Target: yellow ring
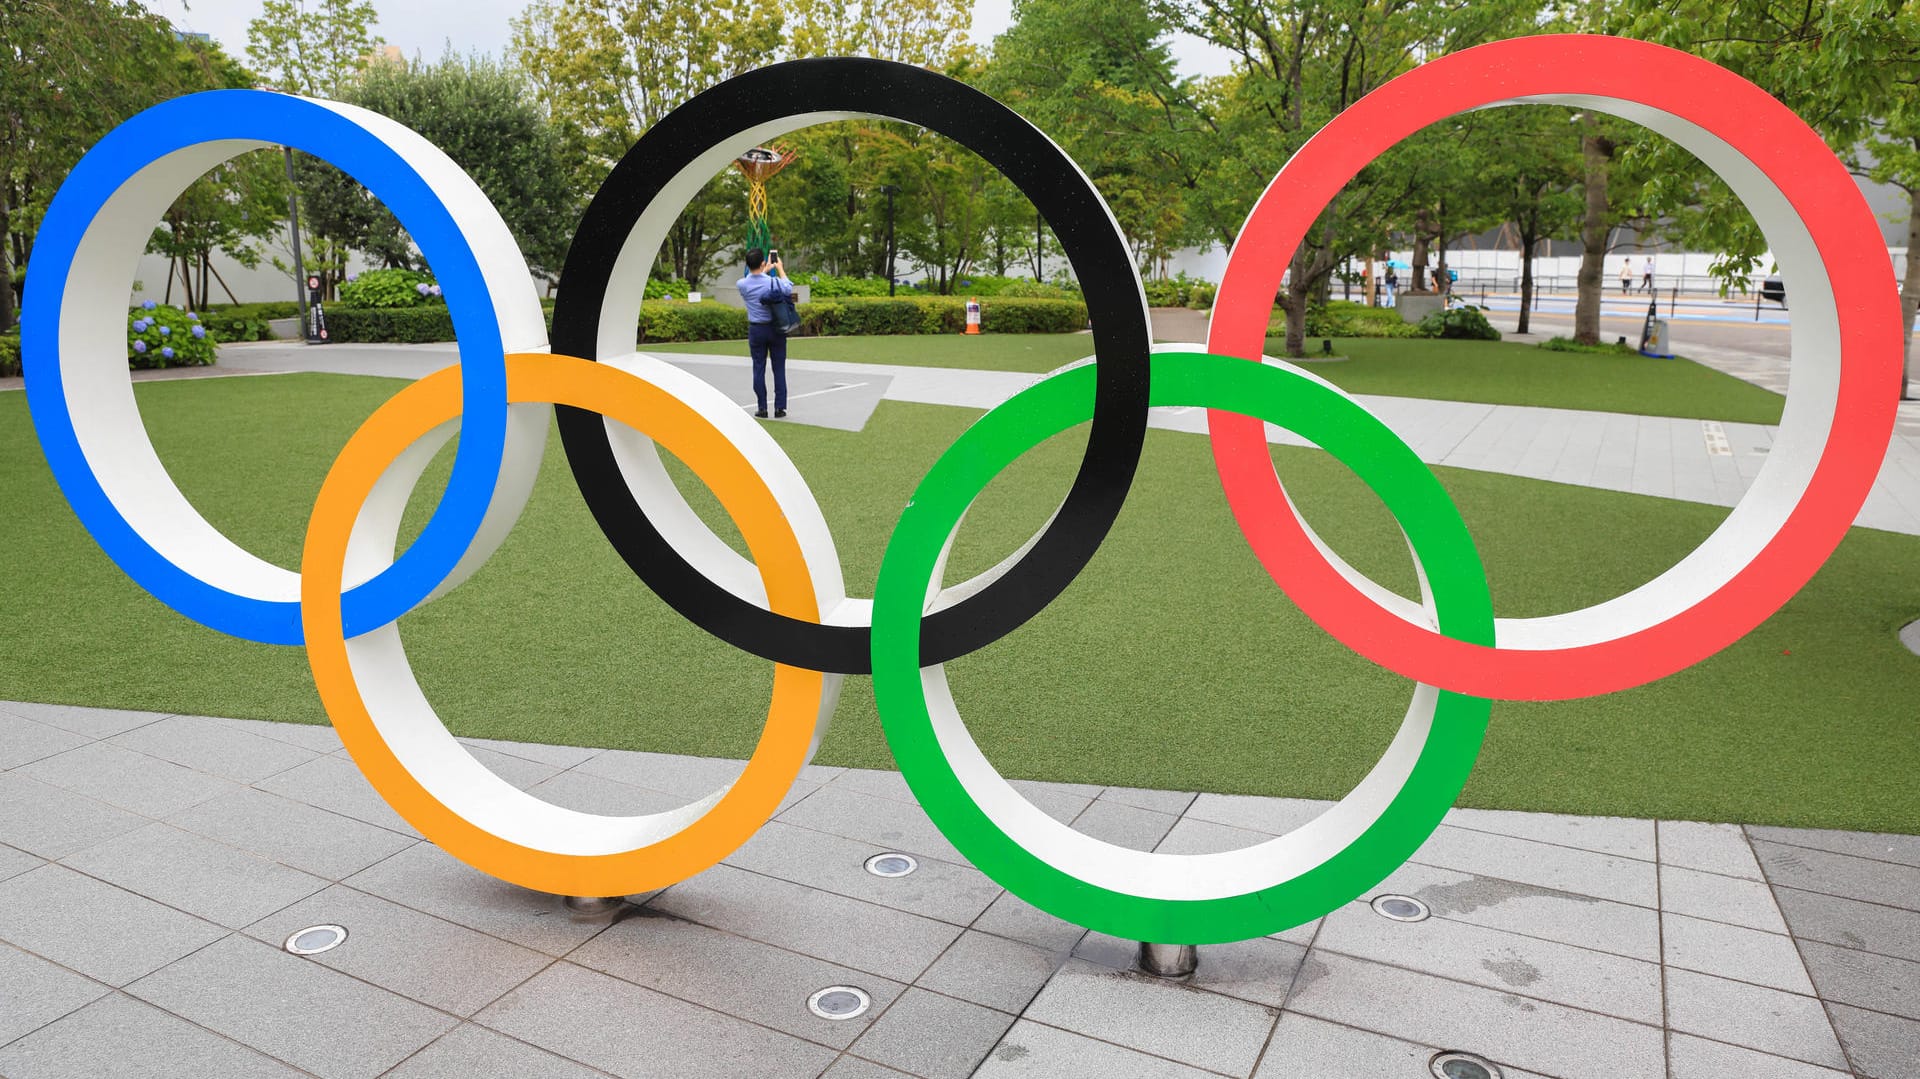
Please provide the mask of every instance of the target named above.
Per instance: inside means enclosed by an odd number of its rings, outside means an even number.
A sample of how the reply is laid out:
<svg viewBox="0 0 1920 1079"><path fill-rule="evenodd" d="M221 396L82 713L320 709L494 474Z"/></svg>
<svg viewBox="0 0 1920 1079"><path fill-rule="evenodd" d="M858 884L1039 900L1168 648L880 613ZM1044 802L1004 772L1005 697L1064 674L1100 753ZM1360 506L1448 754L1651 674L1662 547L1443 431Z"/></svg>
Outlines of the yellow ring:
<svg viewBox="0 0 1920 1079"><path fill-rule="evenodd" d="M442 727L408 730L410 759L443 765L469 788L460 791L437 779L438 795L410 771L369 707L354 669L354 652L398 646L397 624L346 641L340 599L353 527L377 481L416 442L460 414L460 374L454 366L411 384L371 415L339 454L324 482L309 523L301 570L303 624L308 657L320 696L343 742L373 787L406 821L451 855L481 871L525 887L562 895L623 896L675 884L721 861L771 817L811 754L827 682L822 673L776 664L772 699L761 738L739 779L716 799L650 817L612 818L566 811L523 792L485 771ZM644 432L686 463L706 483L741 530L775 612L817 623L819 610L800 544L770 490L738 449L692 407L657 386L616 368L567 356L526 353L506 356L510 403L555 403L593 411ZM567 829L605 836L670 820L681 825L667 835L623 849L582 852ZM531 840L495 834L521 821L547 834ZM456 793L470 811L458 813L442 796ZM470 819L473 815L493 820L494 830Z"/></svg>

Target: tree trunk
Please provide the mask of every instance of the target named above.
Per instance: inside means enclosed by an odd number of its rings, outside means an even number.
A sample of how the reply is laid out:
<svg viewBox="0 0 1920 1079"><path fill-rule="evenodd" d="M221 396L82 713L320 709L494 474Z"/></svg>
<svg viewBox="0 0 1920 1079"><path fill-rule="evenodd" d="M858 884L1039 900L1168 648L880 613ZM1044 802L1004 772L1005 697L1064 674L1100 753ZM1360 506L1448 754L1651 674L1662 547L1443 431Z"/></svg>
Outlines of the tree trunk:
<svg viewBox="0 0 1920 1079"><path fill-rule="evenodd" d="M1435 291L1451 298L1451 276L1448 271L1447 258L1448 237L1445 225L1445 203L1443 197L1436 205L1434 223L1436 258Z"/></svg>
<svg viewBox="0 0 1920 1079"><path fill-rule="evenodd" d="M1520 289L1520 308L1515 332L1519 334L1530 333L1530 317L1535 286L1533 273L1534 251L1538 216L1537 210L1530 214L1527 221L1520 230L1520 238L1522 242Z"/></svg>
<svg viewBox="0 0 1920 1079"><path fill-rule="evenodd" d="M11 250L10 219L4 203L0 203L0 333L11 328L14 322L14 297L11 274ZM0 198L4 198L4 193L0 191Z"/></svg>
<svg viewBox="0 0 1920 1079"><path fill-rule="evenodd" d="M1913 399L1911 373L1912 350L1916 313L1920 311L1920 186L1908 191L1910 206L1906 268L1901 293L1903 327L1904 331L1901 376L1901 399Z"/></svg>
<svg viewBox="0 0 1920 1079"><path fill-rule="evenodd" d="M1604 260L1608 235L1608 176L1610 160L1614 148L1611 141L1596 134L1587 134L1582 140L1585 204L1585 210L1581 233L1583 247L1582 260L1577 279L1577 299L1574 324L1576 342L1591 345L1600 343L1600 309L1602 296Z"/></svg>
<svg viewBox="0 0 1920 1079"><path fill-rule="evenodd" d="M1417 211L1413 238L1411 277L1409 289L1413 291L1420 291L1426 289L1426 274L1428 255L1427 238L1431 229L1429 209L1422 207Z"/></svg>
<svg viewBox="0 0 1920 1079"><path fill-rule="evenodd" d="M1308 290L1305 281L1307 266L1304 242L1301 251L1297 252L1291 266L1288 286L1283 299L1286 327L1286 357L1296 359L1305 357L1305 317L1307 308Z"/></svg>

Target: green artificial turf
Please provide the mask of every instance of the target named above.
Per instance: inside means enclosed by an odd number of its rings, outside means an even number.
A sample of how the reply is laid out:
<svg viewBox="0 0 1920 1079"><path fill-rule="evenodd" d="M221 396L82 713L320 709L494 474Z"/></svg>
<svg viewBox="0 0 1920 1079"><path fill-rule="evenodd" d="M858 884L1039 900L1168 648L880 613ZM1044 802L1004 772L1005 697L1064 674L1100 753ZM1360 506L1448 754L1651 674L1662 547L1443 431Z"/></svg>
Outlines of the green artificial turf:
<svg viewBox="0 0 1920 1079"><path fill-rule="evenodd" d="M1308 363L1313 372L1354 393L1778 424L1783 400L1782 396L1686 359L1660 360L1641 356L1554 352L1526 344L1449 340L1391 339L1335 339L1335 349L1346 361ZM789 358L1043 373L1092 354L1089 334L900 336L791 339ZM744 340L642 346L650 352L747 355ZM1284 355L1285 341L1276 337L1265 344L1269 355Z"/></svg>
<svg viewBox="0 0 1920 1079"><path fill-rule="evenodd" d="M1253 559L1226 511L1203 437L1152 430L1127 508L1088 569L1031 624L949 667L958 702L986 753L1013 777L1332 798L1366 774L1404 713L1411 685L1348 652L1292 609ZM1720 655L1660 683L1591 700L1494 706L1492 729L1461 805L1920 832L1911 776L1920 771L1920 659L1901 648L1895 630L1920 613L1920 539L1855 528L1826 568L1781 613ZM458 734L739 757L752 747L768 696L772 668L693 629L638 583L596 530L553 439L528 512L501 550L469 583L402 620L409 654L425 690ZM234 641L185 620L140 591L105 558L60 500L33 438L22 394L0 393L0 551L0 698L324 722L301 651ZM164 459L193 501L242 545L291 567L314 493L337 447L398 382L345 376L292 375L141 384L135 390ZM1600 601L1649 578L1685 554L1725 516L1722 508L1440 468L1487 561L1497 612L1510 617ZM975 414L962 409L883 402L860 434L781 423L771 428L812 484L834 529L851 593L868 596L889 527L920 475ZM1351 562L1402 592L1414 586L1404 546L1382 508L1345 471L1316 451L1276 447L1274 457L1308 519ZM991 565L1016 547L1056 504L1078 462L1080 431L1032 451L990 487L966 518L948 579ZM820 760L845 765L888 766L867 678L849 678Z"/></svg>

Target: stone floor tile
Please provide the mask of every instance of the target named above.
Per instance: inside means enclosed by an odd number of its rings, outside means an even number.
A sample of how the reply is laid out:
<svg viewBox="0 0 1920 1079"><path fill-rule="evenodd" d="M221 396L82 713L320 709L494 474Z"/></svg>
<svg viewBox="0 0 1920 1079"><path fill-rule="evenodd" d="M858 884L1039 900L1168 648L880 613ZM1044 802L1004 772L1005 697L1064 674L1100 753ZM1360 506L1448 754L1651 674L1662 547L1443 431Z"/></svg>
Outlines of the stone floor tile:
<svg viewBox="0 0 1920 1079"><path fill-rule="evenodd" d="M1920 912L1920 867L1875 860L1850 855L1756 840L1753 845L1770 881L1775 885L1864 900Z"/></svg>
<svg viewBox="0 0 1920 1079"><path fill-rule="evenodd" d="M1662 915L1665 962L1670 966L1808 995L1814 992L1799 951L1790 937L1666 912Z"/></svg>
<svg viewBox="0 0 1920 1079"><path fill-rule="evenodd" d="M903 984L642 908L572 952L569 961L683 1000L844 1051L905 988ZM873 1002L867 1015L845 1020L823 1020L806 1007L810 994L832 985L852 985L867 991Z"/></svg>
<svg viewBox="0 0 1920 1079"><path fill-rule="evenodd" d="M580 812L611 816L634 816L667 811L687 804L687 799L680 796L638 787L578 771L562 771L526 789L528 793L550 803Z"/></svg>
<svg viewBox="0 0 1920 1079"><path fill-rule="evenodd" d="M241 783L252 783L310 760L320 753L236 728L231 722L200 716L172 716L112 737L108 743Z"/></svg>
<svg viewBox="0 0 1920 1079"><path fill-rule="evenodd" d="M1018 1015L1066 959L1066 954L973 930L963 933L916 983L927 989Z"/></svg>
<svg viewBox="0 0 1920 1079"><path fill-rule="evenodd" d="M1775 902L1772 890L1762 882L1742 880L1663 864L1659 870L1662 909L1669 912L1729 923L1776 933L1786 933L1786 925Z"/></svg>
<svg viewBox="0 0 1920 1079"><path fill-rule="evenodd" d="M1652 861L1655 856L1655 823L1650 820L1616 817L1576 816L1516 811L1455 808L1447 813L1443 823L1459 827L1576 848L1619 857Z"/></svg>
<svg viewBox="0 0 1920 1079"><path fill-rule="evenodd" d="M552 957L344 886L336 885L246 927L247 934L273 947L280 947L289 936L310 926L327 924L345 926L349 934L345 943L307 959L434 1007L463 1016L470 1016L552 962Z"/></svg>
<svg viewBox="0 0 1920 1079"><path fill-rule="evenodd" d="M326 755L257 783L258 788L298 802L361 821L394 832L416 838L421 836L380 798L349 758Z"/></svg>
<svg viewBox="0 0 1920 1079"><path fill-rule="evenodd" d="M1846 1064L1824 1009L1817 999L1673 968L1667 971L1668 1022L1672 1029L1822 1066L1844 1068Z"/></svg>
<svg viewBox="0 0 1920 1079"><path fill-rule="evenodd" d="M1101 788L1089 788L1082 785L1068 785L1029 780L1010 780L1009 785L1032 804L1057 821L1069 824L1086 811Z"/></svg>
<svg viewBox="0 0 1920 1079"><path fill-rule="evenodd" d="M887 850L872 844L786 824L776 820L766 824L725 860L728 865L963 926L971 924L1002 891L1000 887L977 870L933 859L920 861L917 869L905 877L885 878L870 874L864 867L867 859Z"/></svg>
<svg viewBox="0 0 1920 1079"><path fill-rule="evenodd" d="M1274 838L1268 834L1190 817L1181 817L1155 849L1160 853L1188 855L1219 853L1254 846Z"/></svg>
<svg viewBox="0 0 1920 1079"><path fill-rule="evenodd" d="M1071 1032L1022 1019L1013 1025L975 1073L975 1079L1174 1079L1213 1079L1214 1075L1173 1061L1148 1055Z"/></svg>
<svg viewBox="0 0 1920 1079"><path fill-rule="evenodd" d="M670 888L649 903L652 908L691 921L902 982L915 981L962 931L953 925L721 865Z"/></svg>
<svg viewBox="0 0 1920 1079"><path fill-rule="evenodd" d="M813 1079L835 1058L834 1051L562 961L481 1013L478 1023L619 1076L638 1079L672 1075L676 1079Z"/></svg>
<svg viewBox="0 0 1920 1079"><path fill-rule="evenodd" d="M0 1073L15 1079L100 1079L181 1079L185 1077L214 1077L229 1079L297 1079L302 1073L251 1049L152 1006L120 994L112 994L0 1050Z"/></svg>
<svg viewBox="0 0 1920 1079"><path fill-rule="evenodd" d="M918 805L870 795L842 786L848 776L843 776L778 814L781 822L867 842L881 848L913 854L919 859L934 858L960 865L970 865L937 828Z"/></svg>
<svg viewBox="0 0 1920 1079"><path fill-rule="evenodd" d="M1072 823L1074 830L1108 843L1138 851L1153 851L1171 829L1178 818L1170 814L1137 808L1120 802L1094 801Z"/></svg>
<svg viewBox="0 0 1920 1079"><path fill-rule="evenodd" d="M1783 887L1773 889L1775 896L1794 936L1920 962L1920 912Z"/></svg>
<svg viewBox="0 0 1920 1079"><path fill-rule="evenodd" d="M1851 855L1881 861L1895 862L1920 868L1920 836L1862 832L1788 828L1751 825L1745 829L1754 839Z"/></svg>
<svg viewBox="0 0 1920 1079"><path fill-rule="evenodd" d="M1650 1024L1660 1024L1662 1014L1659 964L1442 918L1406 923L1380 917L1364 904L1350 903L1327 916L1314 949L1400 966L1441 977L1474 983L1493 989Z"/></svg>
<svg viewBox="0 0 1920 1079"><path fill-rule="evenodd" d="M604 749L466 737L456 739L469 747L478 747L564 770L573 768L593 757L600 755Z"/></svg>
<svg viewBox="0 0 1920 1079"><path fill-rule="evenodd" d="M1920 962L1874 954L1814 941L1801 941L1800 948L1820 996L1826 1000L1920 1020Z"/></svg>
<svg viewBox="0 0 1920 1079"><path fill-rule="evenodd" d="M745 761L735 759L698 757L620 750L606 750L578 765L576 770L615 781L679 796L685 801L693 801L730 786L744 770Z"/></svg>
<svg viewBox="0 0 1920 1079"><path fill-rule="evenodd" d="M605 1073L472 1023L465 1023L453 1029L394 1068L382 1079L476 1079L493 1076L515 1079L601 1079Z"/></svg>
<svg viewBox="0 0 1920 1079"><path fill-rule="evenodd" d="M821 1079L915 1079L905 1073L874 1063L850 1056L843 1056L822 1075Z"/></svg>
<svg viewBox="0 0 1920 1079"><path fill-rule="evenodd" d="M552 956L564 955L606 927L604 923L575 921L568 917L558 897L522 888L475 871L430 844L420 843L346 879L345 885Z"/></svg>
<svg viewBox="0 0 1920 1079"><path fill-rule="evenodd" d="M1365 897L1369 899L1380 894L1405 894L1425 902L1434 916L1654 962L1660 962L1660 917L1657 910L1513 881L1410 863L1399 868Z"/></svg>
<svg viewBox="0 0 1920 1079"><path fill-rule="evenodd" d="M239 929L326 887L326 880L165 824L155 823L64 858L65 865L125 889L231 929Z"/></svg>
<svg viewBox="0 0 1920 1079"><path fill-rule="evenodd" d="M1072 960L1055 975L1022 1017L1202 1068L1240 1076L1250 1072L1274 1024L1277 1010L1140 974L1119 971L1082 960Z"/></svg>
<svg viewBox="0 0 1920 1079"><path fill-rule="evenodd" d="M1013 1015L912 987L886 1010L859 1039L852 1051L863 1058L895 1067L926 1079L967 1079L1014 1022Z"/></svg>
<svg viewBox="0 0 1920 1079"><path fill-rule="evenodd" d="M472 757L495 775L505 780L517 789L525 790L560 773L562 769L554 765L535 761L495 750L489 747L470 743L464 747Z"/></svg>
<svg viewBox="0 0 1920 1079"><path fill-rule="evenodd" d="M44 864L46 860L12 847L0 845L0 881L13 877Z"/></svg>
<svg viewBox="0 0 1920 1079"><path fill-rule="evenodd" d="M0 841L39 858L56 859L148 824L147 819L57 786L46 784L17 773L0 773Z"/></svg>
<svg viewBox="0 0 1920 1079"><path fill-rule="evenodd" d="M1848 1079L1849 1073L1759 1052L1751 1049L1708 1040L1677 1032L1670 1036L1669 1049L1672 1079Z"/></svg>
<svg viewBox="0 0 1920 1079"><path fill-rule="evenodd" d="M254 788L243 788L171 816L167 823L219 842L329 880L341 880L420 841L411 837Z"/></svg>
<svg viewBox="0 0 1920 1079"><path fill-rule="evenodd" d="M15 773L58 786L129 811L157 819L237 789L238 785L225 779L104 742L95 742L17 769Z"/></svg>
<svg viewBox="0 0 1920 1079"><path fill-rule="evenodd" d="M1126 787L1108 787L1103 790L1096 800L1116 801L1130 806L1178 815L1184 814L1198 796L1195 792L1188 792Z"/></svg>
<svg viewBox="0 0 1920 1079"><path fill-rule="evenodd" d="M0 710L95 739L106 738L167 717L168 713L160 713L66 705L53 705L22 702L0 702Z"/></svg>
<svg viewBox="0 0 1920 1079"><path fill-rule="evenodd" d="M131 995L327 1079L356 1079L377 1076L455 1026L456 1019L252 939L236 934L127 986Z"/></svg>
<svg viewBox="0 0 1920 1079"><path fill-rule="evenodd" d="M1335 803L1330 801L1200 793L1184 813L1187 817L1273 835L1285 834L1317 817Z"/></svg>
<svg viewBox="0 0 1920 1079"><path fill-rule="evenodd" d="M1087 930L1041 911L1010 893L1003 892L973 924L974 929L1029 944L1047 951L1064 954L1072 949Z"/></svg>
<svg viewBox="0 0 1920 1079"><path fill-rule="evenodd" d="M849 768L833 780L831 784L834 788L911 804L918 804L900 772L894 770Z"/></svg>
<svg viewBox="0 0 1920 1079"><path fill-rule="evenodd" d="M1479 875L1494 877L1561 891L1649 907L1659 906L1654 863L1503 835L1441 825L1410 859L1421 864Z"/></svg>
<svg viewBox="0 0 1920 1079"><path fill-rule="evenodd" d="M65 752L88 743L91 739L70 731L17 716L0 713L0 770L6 770Z"/></svg>
<svg viewBox="0 0 1920 1079"><path fill-rule="evenodd" d="M1278 1009L1287 998L1307 949L1304 943L1297 944L1269 936L1244 941L1198 946L1199 968L1184 984ZM1074 951L1074 957L1122 971L1135 970L1138 961L1139 943L1090 931Z"/></svg>
<svg viewBox="0 0 1920 1079"><path fill-rule="evenodd" d="M110 991L106 986L12 946L0 945L0 1021L0 1045L4 1045L96 1000ZM0 1074L7 1074L1 1066Z"/></svg>
<svg viewBox="0 0 1920 1079"><path fill-rule="evenodd" d="M1385 965L1314 950L1308 955L1287 1010L1429 1046L1484 1052L1504 1063L1561 1079L1665 1079L1664 1039L1659 1028Z"/></svg>
<svg viewBox="0 0 1920 1079"><path fill-rule="evenodd" d="M1857 1075L1863 1079L1909 1079L1920 1074L1920 1022L1840 1004L1831 1004L1830 1011L1833 1022Z"/></svg>
<svg viewBox="0 0 1920 1079"><path fill-rule="evenodd" d="M200 718L210 718L233 729L254 735L284 742L320 754L327 754L342 750L343 744L330 723L308 723L211 717Z"/></svg>
<svg viewBox="0 0 1920 1079"><path fill-rule="evenodd" d="M1682 821L1659 821L1658 826L1660 861L1665 864L1754 880L1762 879L1759 867L1745 834L1738 825Z"/></svg>
<svg viewBox="0 0 1920 1079"><path fill-rule="evenodd" d="M59 865L50 864L0 883L0 937L44 958L111 985L121 986L226 936L220 927Z"/></svg>
<svg viewBox="0 0 1920 1079"><path fill-rule="evenodd" d="M1429 1061L1444 1049L1476 1052L1500 1066L1505 1079L1541 1079L1534 1073L1523 1071L1498 1055L1499 1046L1460 1046L1432 1047L1290 1012L1282 1015L1253 1079L1293 1079L1307 1075L1315 1079L1416 1079L1430 1075Z"/></svg>

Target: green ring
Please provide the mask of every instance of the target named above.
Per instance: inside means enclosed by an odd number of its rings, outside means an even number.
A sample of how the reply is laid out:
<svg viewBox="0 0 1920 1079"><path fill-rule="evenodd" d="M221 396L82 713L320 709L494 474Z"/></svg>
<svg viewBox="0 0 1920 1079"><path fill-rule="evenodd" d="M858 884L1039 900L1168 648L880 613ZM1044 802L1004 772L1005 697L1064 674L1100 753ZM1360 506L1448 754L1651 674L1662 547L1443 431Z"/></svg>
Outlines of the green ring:
<svg viewBox="0 0 1920 1079"><path fill-rule="evenodd" d="M918 486L886 547L873 602L873 686L885 736L908 785L938 828L976 867L1029 904L1065 920L1116 936L1145 941L1200 944L1250 939L1304 924L1362 895L1406 861L1436 829L1471 772L1486 730L1491 700L1438 690L1432 725L1406 780L1376 820L1331 856L1288 880L1239 894L1197 899L1158 898L1127 893L1077 878L1026 849L991 819L962 784L939 741L921 681L919 633L935 566L966 509L991 480L1027 450L1093 415L1094 366L1085 364L1056 372L988 412L945 452ZM1493 644L1493 615L1484 570L1465 523L1435 476L1404 442L1358 403L1297 370L1196 352L1160 352L1152 355L1151 405L1213 408L1250 415L1289 429L1325 449L1353 470L1394 513L1428 582L1442 633L1471 644Z"/></svg>

